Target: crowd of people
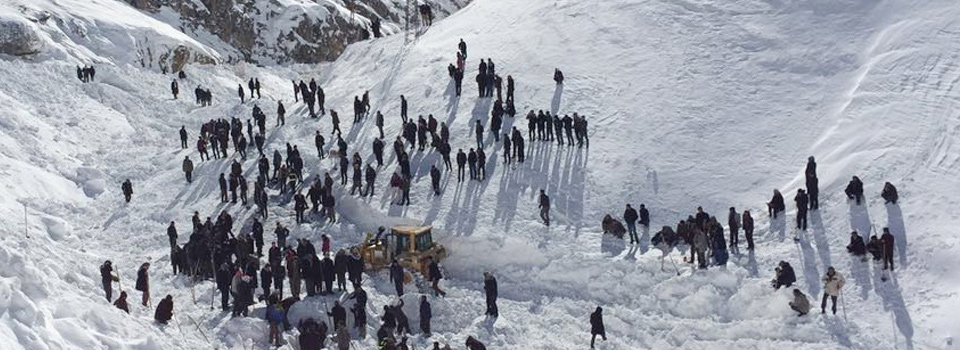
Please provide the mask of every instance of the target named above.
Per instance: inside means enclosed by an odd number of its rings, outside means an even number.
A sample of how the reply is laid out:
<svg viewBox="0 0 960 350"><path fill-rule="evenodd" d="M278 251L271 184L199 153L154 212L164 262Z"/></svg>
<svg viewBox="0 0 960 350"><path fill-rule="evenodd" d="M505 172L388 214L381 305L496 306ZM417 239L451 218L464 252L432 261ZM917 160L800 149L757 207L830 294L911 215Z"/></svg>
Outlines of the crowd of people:
<svg viewBox="0 0 960 350"><path fill-rule="evenodd" d="M195 141L200 162L229 162L229 173L216 173L221 202L248 206L248 182L243 168L249 148L257 147L257 171L252 198L257 210L249 226L237 225L227 209L203 220L198 210L192 217L192 232L182 246L175 221L167 227L173 273L213 281L220 294L220 307L235 317L248 317L250 307L263 302L271 344L280 345L283 332L293 328L286 316L291 307L303 298L347 292L355 331L360 338L367 336L367 296L363 286L364 261L356 249L334 249L331 236L321 235L319 254L310 239L301 238L288 245L290 230L277 219L274 236L264 257L264 228L271 203L269 190L292 199L296 225L307 222L308 209L328 223L336 223L335 181L329 172L308 174L298 146L287 143L283 148L267 144L266 113L255 103L251 118L244 122L239 118L209 120L201 125ZM479 98L495 98L488 124L475 120L476 147L456 150L457 181L473 180L486 181L486 154L485 131L492 133L495 143L502 142L504 164L525 162L525 140L553 142L565 146L589 147L588 119L576 113L562 115L531 109L526 116L528 122L526 139L516 127L500 136L504 117L516 117L514 77L507 75L505 100L502 93L503 83L491 58L480 60L476 77ZM700 208L673 227L664 225L651 241L665 253L681 245L689 246L690 256L684 260L700 269L727 264L729 249L737 250L742 229L748 250L754 250L754 220L750 211L729 207L727 226ZM440 161L429 168L433 195L441 195L442 170L452 172L451 137L448 125L430 114L409 119L407 97L400 95L401 130L392 143L397 167L389 181L397 205L409 205L413 177L410 152L438 152ZM350 186L349 195L373 196L378 173L385 172L383 114L378 109L373 116L380 135L372 142L373 158L365 160L343 138L337 112L330 107L331 141L329 152L324 134L317 130L314 139L318 158L335 157L342 189ZM346 309L338 299L327 314L309 317L296 324L302 349L322 349L330 334L340 350L348 348L350 339ZM403 298L384 306L376 336L381 349L408 349L407 337L412 332L403 307ZM894 238L886 227L880 239L874 234L866 244L857 231L852 232L848 252L865 258L867 252L892 271ZM797 230L807 230L807 210L819 210L819 193L815 159L811 156L806 167L806 189L797 190ZM646 231L651 223L648 209L642 203L637 211L628 203L622 216L626 228L610 215L603 222L604 231L629 233L630 244L638 244L637 223ZM295 103L304 100L310 119L326 116L325 91L313 78L307 83L293 81ZM126 291L122 291L118 299L112 300L112 283L120 281L110 260L99 267L107 300L129 313ZM825 312L828 300L833 301L832 312L836 313L836 300L846 280L830 266L825 277L821 311ZM458 97L461 92L467 54L466 42L459 40L456 63L447 67ZM487 271L483 275L487 316L499 318L497 279ZM354 99L354 124L364 123L372 113L369 91ZM142 293L141 305L150 306L149 261L139 268L135 288ZM430 336L433 313L428 295L422 295L419 307L420 332ZM780 262L773 287L790 287L797 280L790 263ZM601 306L589 316L593 346L597 336L606 341ZM173 299L169 294L158 304L154 318L164 324L173 318ZM404 268L395 261L388 270L398 296L404 295ZM863 183L855 175L844 192L858 206L863 201ZM782 194L777 189L768 205L768 215L776 220L786 209ZM789 306L802 316L808 313L811 305L800 289L793 289L794 299ZM446 294L438 286L443 277L438 262L431 262L427 279L432 282L436 298ZM550 226L550 197L540 189L538 207L543 224ZM897 188L887 182L881 196L888 204L898 202ZM193 183L196 166L187 155L182 166L187 183ZM196 102L205 107L212 103L211 91L196 87ZM251 98L261 99L259 79L252 78L246 83ZM285 106L277 100L277 128L285 126ZM78 77L85 82L94 79L93 67L78 69ZM187 149L190 136L185 125L178 130L182 149ZM484 349L482 342L470 336L465 343L470 350ZM121 186L127 203L134 193L129 179ZM563 73L556 68L553 78L558 87L563 84ZM239 83L238 94L242 104L246 103L245 87ZM180 90L176 79L170 86L175 100ZM329 315L331 329L323 319Z"/></svg>

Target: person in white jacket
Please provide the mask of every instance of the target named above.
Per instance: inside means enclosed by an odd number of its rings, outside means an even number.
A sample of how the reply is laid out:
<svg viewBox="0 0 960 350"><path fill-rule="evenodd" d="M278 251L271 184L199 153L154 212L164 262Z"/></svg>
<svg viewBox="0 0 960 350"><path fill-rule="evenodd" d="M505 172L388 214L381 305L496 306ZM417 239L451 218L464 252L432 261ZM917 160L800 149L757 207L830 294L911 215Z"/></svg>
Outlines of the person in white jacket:
<svg viewBox="0 0 960 350"><path fill-rule="evenodd" d="M841 292L841 288L845 285L845 278L831 266L822 280L824 283L824 292L821 304L821 314L825 313L828 296L832 301L832 311L835 316L837 309L836 305L837 303L837 299Z"/></svg>

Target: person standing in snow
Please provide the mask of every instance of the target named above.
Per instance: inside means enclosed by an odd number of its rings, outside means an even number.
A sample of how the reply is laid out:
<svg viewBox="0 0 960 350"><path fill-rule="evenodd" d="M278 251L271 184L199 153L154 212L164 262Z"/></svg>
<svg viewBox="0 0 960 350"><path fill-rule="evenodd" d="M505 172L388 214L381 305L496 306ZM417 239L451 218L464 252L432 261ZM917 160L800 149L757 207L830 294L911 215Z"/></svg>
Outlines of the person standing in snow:
<svg viewBox="0 0 960 350"><path fill-rule="evenodd" d="M817 165L813 156L810 156L805 170L806 185L806 189L809 199L809 209L814 210L819 209L819 202L818 198L819 188L819 183L816 172Z"/></svg>
<svg viewBox="0 0 960 350"><path fill-rule="evenodd" d="M591 332L591 349L593 349L595 344L595 339L599 334L605 342L607 339L605 333L605 328L603 323L602 314L602 309L599 305L595 310L590 316Z"/></svg>
<svg viewBox="0 0 960 350"><path fill-rule="evenodd" d="M289 230L284 227L278 221L274 232L277 238L277 245L280 247L286 247L286 239L289 234Z"/></svg>
<svg viewBox="0 0 960 350"><path fill-rule="evenodd" d="M100 267L101 279L103 288L105 292L106 297L108 301L112 301L112 282L119 281L119 277L113 274L113 268L111 260L106 260Z"/></svg>
<svg viewBox="0 0 960 350"><path fill-rule="evenodd" d="M428 337L431 333L431 328L432 310L431 305L428 301L426 295L420 297L419 313L420 311L420 328L423 333Z"/></svg>
<svg viewBox="0 0 960 350"><path fill-rule="evenodd" d="M650 219L649 212L643 203L641 203L639 209L639 223L641 226L643 231L645 232L649 229ZM639 238L637 241L639 242Z"/></svg>
<svg viewBox="0 0 960 350"><path fill-rule="evenodd" d="M174 79L171 83L171 91L174 97L174 99L177 99L178 98L179 90L178 82L175 80Z"/></svg>
<svg viewBox="0 0 960 350"><path fill-rule="evenodd" d="M184 125L183 125L179 131L179 134L181 142L181 148L183 149L187 149L188 145L187 141L188 139L188 135Z"/></svg>
<svg viewBox="0 0 960 350"><path fill-rule="evenodd" d="M127 179L122 183L121 187L125 200L126 203L130 203L131 197L133 193L132 184L129 179Z"/></svg>
<svg viewBox="0 0 960 350"><path fill-rule="evenodd" d="M830 266L826 274L822 279L824 283L824 292L821 303L821 313L824 315L828 298L832 300L832 311L835 316L837 309L836 305L838 296L840 295L842 287L844 286L845 281L844 277L831 266Z"/></svg>
<svg viewBox="0 0 960 350"><path fill-rule="evenodd" d="M189 156L185 156L182 166L182 169L185 174L186 181L189 183L192 183L192 173L194 169L194 165L193 163L189 158Z"/></svg>
<svg viewBox="0 0 960 350"><path fill-rule="evenodd" d="M229 301L232 278L232 272L229 263L222 263L216 274L216 287L221 293L221 307L224 312L229 308Z"/></svg>
<svg viewBox="0 0 960 350"><path fill-rule="evenodd" d="M806 315L809 311L811 307L810 303L806 295L802 293L798 288L793 289L794 300L789 303L790 308L798 313L798 317Z"/></svg>
<svg viewBox="0 0 960 350"><path fill-rule="evenodd" d="M738 242L739 231L741 224L741 217L739 213L737 213L735 207L730 207L729 210L728 220L728 224L730 232L730 239L729 246L734 247L738 246Z"/></svg>
<svg viewBox="0 0 960 350"><path fill-rule="evenodd" d="M747 249L751 251L754 249L753 233L754 231L754 222L749 210L744 210L742 217L742 226L745 233L745 237L748 245Z"/></svg>
<svg viewBox="0 0 960 350"><path fill-rule="evenodd" d="M883 258L883 269L885 270L889 268L892 272L894 270L893 253L894 255L895 238L890 232L889 228L884 227L880 240L882 246Z"/></svg>
<svg viewBox="0 0 960 350"><path fill-rule="evenodd" d="M553 80L555 81L556 85L563 85L564 77L562 71L558 69L560 68L555 68L555 70Z"/></svg>
<svg viewBox="0 0 960 350"><path fill-rule="evenodd" d="M330 312L326 313L333 318L334 330L336 331L342 328L346 328L346 310L341 304L339 300L336 300Z"/></svg>
<svg viewBox="0 0 960 350"><path fill-rule="evenodd" d="M428 257L429 261L429 278L432 283L432 288L435 292L435 296L444 296L447 294L439 288L439 283L443 277L441 272L439 266L438 262L431 257Z"/></svg>
<svg viewBox="0 0 960 350"><path fill-rule="evenodd" d="M285 126L285 113L286 111L282 102L283 101L278 101L277 115L277 125L275 126Z"/></svg>
<svg viewBox="0 0 960 350"><path fill-rule="evenodd" d="M404 281L404 272L402 267L401 267L395 258L390 265L389 270L389 276L395 287L398 297L402 297L404 293L403 285Z"/></svg>
<svg viewBox="0 0 960 350"><path fill-rule="evenodd" d="M542 188L540 191L538 208L540 209L540 217L544 222L545 226L550 226L549 209L550 211L550 201L549 196L546 195L544 190Z"/></svg>
<svg viewBox="0 0 960 350"><path fill-rule="evenodd" d="M150 266L150 262L146 262L141 265L138 271L137 280L136 279L135 289L142 292L142 306L147 306L150 299L150 295L149 278L148 270Z"/></svg>
<svg viewBox="0 0 960 350"><path fill-rule="evenodd" d="M806 231L807 227L807 213L809 201L809 198L803 189L798 189L797 193L795 197L795 201L797 206L797 219L796 217L797 225L797 229L800 230Z"/></svg>
<svg viewBox="0 0 960 350"><path fill-rule="evenodd" d="M168 225L167 231L168 239L171 250L172 252L177 246L177 242L178 234L177 230L175 226L175 222L171 221L169 227Z"/></svg>
<svg viewBox="0 0 960 350"><path fill-rule="evenodd" d="M779 190L775 189L774 194L771 200L768 204L768 213L773 219L777 219L778 214L785 210L785 206L783 197Z"/></svg>
<svg viewBox="0 0 960 350"><path fill-rule="evenodd" d="M167 295L164 299L159 302L155 313L155 318L156 322L163 324L167 324L173 315L173 299L171 295Z"/></svg>
<svg viewBox="0 0 960 350"><path fill-rule="evenodd" d="M499 316L498 307L497 309L496 301L498 297L498 286L496 278L492 274L488 272L484 272L484 289L486 296L486 315L491 316L495 318Z"/></svg>
<svg viewBox="0 0 960 350"><path fill-rule="evenodd" d="M636 221L639 217L636 210L632 208L630 204L626 204L626 208L623 215L624 222L626 223L627 227L630 237L630 244L634 244L639 243L639 239L636 232Z"/></svg>
<svg viewBox="0 0 960 350"><path fill-rule="evenodd" d="M244 88L243 88L242 84L238 84L238 93L240 100L241 98L241 103L244 103L245 99Z"/></svg>

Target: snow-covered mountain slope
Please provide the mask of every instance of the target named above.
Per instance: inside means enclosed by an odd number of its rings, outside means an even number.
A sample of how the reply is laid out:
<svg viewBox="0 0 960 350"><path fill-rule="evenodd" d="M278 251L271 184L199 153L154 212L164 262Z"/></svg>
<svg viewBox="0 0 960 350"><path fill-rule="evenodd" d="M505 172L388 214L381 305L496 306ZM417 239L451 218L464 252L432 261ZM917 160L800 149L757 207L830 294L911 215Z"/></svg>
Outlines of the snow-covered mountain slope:
<svg viewBox="0 0 960 350"><path fill-rule="evenodd" d="M434 300L434 337L461 347L466 336L475 335L493 349L583 349L589 341L588 313L603 305L609 340L598 345L604 349L681 348L944 349L958 330L951 318L958 309L957 241L949 231L960 219L949 213L958 191L958 127L953 86L960 73L953 63L959 6L952 2L840 1L772 2L757 1L531 2L479 0L435 25L411 43L399 35L351 45L333 65L259 68L243 64L190 69L183 91L200 84L214 90L215 105L198 109L186 94L172 101L165 77L120 60L98 72L96 83L82 84L73 77L74 63L49 60L29 64L10 58L0 61L2 114L0 129L3 194L1 198L0 347L5 349L114 348L266 348L266 323L257 319L231 319L208 307L212 283L193 284L170 274L164 228L173 219L184 232L193 211L210 216L227 209L243 223L252 211L217 201L215 175L228 169L227 161L200 162L193 184L185 184L178 164L195 150L179 150L176 129L185 124L193 141L200 123L213 118L250 115L251 101L239 106L233 88L250 77L260 78L266 95L258 102L273 119L276 99L283 99L289 111L285 128L267 127L271 151L289 142L301 147L310 176L336 170L332 160L318 161L311 150L314 131L330 132L329 118L308 119L303 104L291 104L289 80L316 77L327 93L327 106L341 111L345 139L368 160L376 130L372 122L350 127L351 99L369 89L373 109L384 111L388 140L399 132L399 94L410 99L410 115L431 114L450 125L454 149L476 147L471 126L477 118L486 125L492 101L474 97L477 59L491 57L501 75L517 79L517 110L539 109L585 115L590 120L590 147L582 149L528 141L528 162L504 167L500 145L486 137L488 181L459 184L445 175L443 196L433 198L427 174L436 154L412 152L415 182L411 207L393 207L384 189L395 162L381 172L373 199L339 198L341 223L329 226L312 223L293 228L294 238L332 233L336 247L351 243L386 217L403 217L432 224L453 254L445 264L449 297ZM650 207L653 228L674 224L700 206L723 220L728 206L751 210L758 221L756 254L733 255L727 268L692 273L687 265L660 271L660 252L645 243L633 250L601 245L599 218L608 213L618 216L626 202ZM153 260L153 296L174 295L179 326L157 327L151 323L152 311L134 306L129 317L104 302L96 268L105 259L113 260L129 293L139 263ZM844 299L847 318L815 315L797 319L787 306L790 291L769 288L773 266L782 259L795 265L800 288L819 301L821 275L832 265L847 277ZM810 154L819 158L822 210L811 213L811 228L794 244L790 222L770 222L762 213L774 187L789 197L803 184L802 167ZM865 231L873 224L890 227L898 239L897 273L885 283L875 265L847 257L844 249L851 227ZM456 98L444 67L454 61L458 38L467 40L469 55L463 97ZM500 319L484 319L480 273L493 270L500 282ZM367 277L371 312L396 299L382 273ZM555 224L548 229L538 222L535 194L543 187L553 197ZM841 192L851 174L865 180L867 205L851 206ZM902 191L900 206L885 206L878 197L883 181L892 181ZM278 220L293 225L292 206L275 199L268 227ZM128 177L134 184L134 201L123 205L118 184ZM325 304L318 297L298 305L294 315L310 314ZM550 79L555 66L564 70L566 83L558 89ZM417 320L414 294L404 297L412 323ZM525 133L524 119L504 121ZM22 235L25 203L29 238ZM417 348L426 348L428 340L416 335ZM373 348L369 337L358 348Z"/></svg>
<svg viewBox="0 0 960 350"><path fill-rule="evenodd" d="M3 25L20 27L19 35L2 35L0 45L10 42L31 43L32 50L4 51L0 53L23 56L29 59L51 59L78 65L95 64L135 65L159 71L162 66L173 72L190 63L213 64L221 59L218 53L175 28L148 16L122 2L114 0L67 0L61 1L39 0L11 0L0 4Z"/></svg>

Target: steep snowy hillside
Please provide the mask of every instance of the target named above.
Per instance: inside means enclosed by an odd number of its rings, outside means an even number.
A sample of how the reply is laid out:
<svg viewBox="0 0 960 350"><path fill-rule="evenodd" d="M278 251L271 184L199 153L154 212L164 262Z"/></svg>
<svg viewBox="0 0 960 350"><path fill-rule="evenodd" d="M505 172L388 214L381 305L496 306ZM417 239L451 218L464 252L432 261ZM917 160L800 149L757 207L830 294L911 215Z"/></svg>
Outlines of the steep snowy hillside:
<svg viewBox="0 0 960 350"><path fill-rule="evenodd" d="M531 109L588 116L591 145L582 149L529 140L527 163L504 166L501 145L485 135L488 181L459 183L445 172L441 197L431 195L428 170L439 158L434 152L411 152L415 183L410 207L391 206L386 187L397 161L387 154L374 198L360 199L337 187L339 224L294 224L292 205L272 191L270 228L278 221L292 226L292 237L318 239L321 233L332 234L335 248L354 243L380 222L405 218L430 224L453 253L445 263L447 298L432 298L434 337L412 336L417 349L439 340L460 348L470 334L494 349L583 349L589 345L589 312L603 306L608 338L600 349L740 348L855 349L953 349L951 338L960 331L950 317L960 310L957 241L949 231L960 219L948 213L958 194L960 123L953 109L960 72L954 63L960 6L950 1L911 2L854 0L789 2L739 1L476 1L434 25L411 43L397 35L350 45L337 61L322 66L256 67L246 64L193 67L181 90L200 85L213 90L214 106L197 108L188 92L171 100L168 78L121 57L95 53L112 39L79 47L116 64L98 71L96 82L84 84L74 78L75 62L52 60L27 63L6 55L0 62L0 150L0 178L6 195L0 197L0 313L0 349L119 348L154 349L267 348L267 324L258 318L235 318L210 308L212 282L194 283L170 273L165 227L173 219L185 233L194 210L208 217L227 209L243 224L254 214L250 208L219 202L215 176L229 168L228 160L199 162L193 184L185 184L179 161L197 151L179 149L176 130L185 125L193 142L200 124L212 118L249 116L254 102L268 112L268 149L282 149L287 142L301 146L309 177L337 171L334 160L317 160L311 144L316 129L329 136L330 118L309 119L304 104L291 102L289 80L316 78L327 94L327 107L340 110L344 139L368 161L377 131L372 122L350 125L352 98L369 90L373 109L384 112L388 142L400 131L399 95L408 97L411 116L431 114L450 125L453 149L476 147L472 126L478 118L486 126L493 101L477 98L473 80L480 58L492 58L500 75L515 78L518 118ZM626 202L651 208L652 228L675 224L701 206L724 222L728 206L754 211L758 229L756 254L733 254L727 267L694 272L675 251L662 272L659 252L648 245L652 229L635 248L601 245L600 220L605 214L620 215ZM846 275L843 316L810 315L799 319L787 306L791 291L769 288L775 264L783 259L794 264L800 289L819 302L821 277L829 265ZM791 241L794 210L788 210L786 221L771 221L763 214L773 188L789 197L803 185L802 167L810 154L820 161L821 210L811 213L810 230ZM867 232L872 225L889 226L897 238L897 272L885 283L877 266L850 258L844 250L851 228ZM163 328L152 323L153 309L135 306L135 268L151 260L154 300L173 294L178 321ZM112 259L131 298L130 316L103 301L97 265ZM371 315L397 299L384 273L365 278ZM456 98L446 70L462 37L469 45L463 96ZM483 318L483 271L493 271L500 283L500 319ZM240 105L234 88L253 76L264 84L264 98ZM848 204L841 191L851 175L859 175L866 185L866 205ZM535 199L540 188L553 197L553 226L540 225ZM295 318L317 313L334 299L316 297L294 307ZM884 205L878 194L885 180L900 187L900 206ZM273 127L277 99L288 105L287 125ZM124 205L118 184L129 178L134 184L134 200ZM407 294L405 311L417 323L416 294ZM565 71L566 83L559 88L550 80L556 66ZM515 125L526 137L526 120L505 119L505 129ZM374 348L371 337L355 341L357 348ZM256 172L254 160L243 162L246 173ZM372 334L380 322L371 316L368 333ZM262 303L252 313L263 316Z"/></svg>

